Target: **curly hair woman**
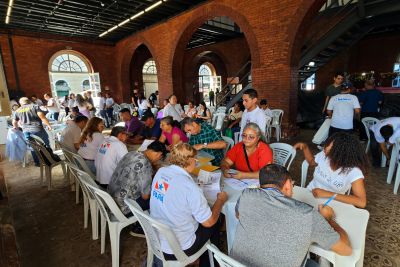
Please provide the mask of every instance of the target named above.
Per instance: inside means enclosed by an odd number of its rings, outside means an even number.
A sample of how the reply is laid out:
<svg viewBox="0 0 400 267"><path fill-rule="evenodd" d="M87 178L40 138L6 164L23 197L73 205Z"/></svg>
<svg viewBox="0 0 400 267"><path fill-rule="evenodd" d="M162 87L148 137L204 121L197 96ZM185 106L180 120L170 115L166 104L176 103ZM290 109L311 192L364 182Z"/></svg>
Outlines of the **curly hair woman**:
<svg viewBox="0 0 400 267"><path fill-rule="evenodd" d="M102 132L104 129L104 123L102 119L97 117L92 117L88 122L85 128L83 129L80 140L80 147L77 153L84 159L91 171L95 174L96 172L94 161L97 151L99 147L102 143L104 139Z"/></svg>
<svg viewBox="0 0 400 267"><path fill-rule="evenodd" d="M347 133L340 132L333 135L327 140L324 150L319 153L314 157L311 153L309 147L304 143L298 143L293 146L296 149L302 150L307 161L311 166L316 166L312 180L307 187L313 194L316 198L328 198L336 194L335 200L354 205L357 207L364 208L367 201L363 175L367 174L369 163L365 154L358 140L353 136ZM348 195L345 193L351 189L352 194Z"/></svg>

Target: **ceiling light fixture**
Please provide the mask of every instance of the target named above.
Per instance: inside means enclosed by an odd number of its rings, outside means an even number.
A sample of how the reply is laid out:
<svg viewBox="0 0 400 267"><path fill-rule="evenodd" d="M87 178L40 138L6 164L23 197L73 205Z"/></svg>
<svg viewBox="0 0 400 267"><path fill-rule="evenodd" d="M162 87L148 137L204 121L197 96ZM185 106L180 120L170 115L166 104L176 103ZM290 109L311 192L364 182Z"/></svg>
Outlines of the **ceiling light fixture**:
<svg viewBox="0 0 400 267"><path fill-rule="evenodd" d="M12 8L13 6L14 0L9 0L8 8L7 11L5 23L8 24L10 20Z"/></svg>
<svg viewBox="0 0 400 267"><path fill-rule="evenodd" d="M167 0L161 0L157 2L143 10L139 12L127 19L114 26L100 34L99 37L103 37L104 36L110 32L124 25L142 15L146 12L148 12L156 7L160 5L164 2L167 2ZM9 0L12 1L14 0Z"/></svg>

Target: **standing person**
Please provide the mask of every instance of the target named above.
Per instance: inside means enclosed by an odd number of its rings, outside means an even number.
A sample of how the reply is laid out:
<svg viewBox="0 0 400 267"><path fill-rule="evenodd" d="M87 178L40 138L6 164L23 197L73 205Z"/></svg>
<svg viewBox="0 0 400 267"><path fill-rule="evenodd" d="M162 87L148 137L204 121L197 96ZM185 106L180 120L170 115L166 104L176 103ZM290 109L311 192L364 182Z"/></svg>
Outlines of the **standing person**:
<svg viewBox="0 0 400 267"><path fill-rule="evenodd" d="M343 84L342 88L341 93L337 95L332 97L329 101L327 108L327 112L328 116L332 118L330 127L329 132L329 136L330 136L337 132L344 132L353 133L353 122L354 114L356 114L356 119L360 120L359 119L360 111L360 105L358 100L356 96L350 94L351 88L347 84Z"/></svg>
<svg viewBox="0 0 400 267"><path fill-rule="evenodd" d="M324 249L331 250L340 255L347 256L352 255L352 248L347 233L334 221L334 212L332 207L319 205L318 210L303 202L293 199L293 180L286 168L277 164L268 164L260 170L260 188L248 188L243 191L236 205L236 215L239 220L230 256L247 266L258 267L301 266L319 266L310 260L307 255L310 245L315 242Z"/></svg>
<svg viewBox="0 0 400 267"><path fill-rule="evenodd" d="M389 151L398 138L400 138L400 117L392 117L382 120L374 125L370 129L370 139L371 153L374 166L379 167L381 159L381 152L386 156L388 162L390 162L391 155Z"/></svg>
<svg viewBox="0 0 400 267"><path fill-rule="evenodd" d="M334 82L326 88L325 95L325 102L322 111L323 114L325 114L327 107L328 104L331 97L336 96L336 95L341 93L341 86L344 80L344 73L342 72L336 72L333 78Z"/></svg>
<svg viewBox="0 0 400 267"><path fill-rule="evenodd" d="M111 179L111 177L116 167L119 162L128 152L125 142L126 142L128 135L124 127L117 126L112 128L111 132L111 136L102 143L97 151L95 158L96 176L96 180L98 184L106 189Z"/></svg>
<svg viewBox="0 0 400 267"><path fill-rule="evenodd" d="M37 97L36 95L32 95L31 98L32 103L33 103L39 106L42 106L43 104L42 100L38 98Z"/></svg>
<svg viewBox="0 0 400 267"><path fill-rule="evenodd" d="M226 192L219 192L215 203L211 209L201 189L193 180L190 174L196 168L196 150L188 144L182 143L174 147L171 152L170 161L172 165L160 168L156 174L153 180L150 201L150 216L160 222L167 225L173 230L182 249L186 255L190 256L198 252L209 239L214 244L218 246L219 240L219 218L222 208L228 197ZM162 251L166 260L176 260L176 259L167 241L163 235L158 234ZM199 266L204 267L211 266L207 251L200 258Z"/></svg>
<svg viewBox="0 0 400 267"><path fill-rule="evenodd" d="M80 147L80 140L82 131L85 127L89 119L85 116L77 116L74 120L70 122L66 128L61 132L61 143L63 144L69 149L73 152L76 153Z"/></svg>
<svg viewBox="0 0 400 267"><path fill-rule="evenodd" d="M361 107L361 118L369 117L378 118L379 114L379 109L382 103L383 99L383 95L380 91L375 88L375 83L372 79L365 82L365 91L359 95L359 100ZM367 136L365 130L365 128L361 122L359 129L360 135L360 140L367 140Z"/></svg>
<svg viewBox="0 0 400 267"><path fill-rule="evenodd" d="M138 108L138 104L139 96L138 89L134 89L133 91L133 95L131 99L132 105L133 103L133 106Z"/></svg>
<svg viewBox="0 0 400 267"><path fill-rule="evenodd" d="M205 122L200 123L193 119L188 117L186 117L182 122L182 127L186 133L190 134L189 143L194 149L199 150L203 150L208 153L215 157L211 162L215 166L219 166L224 156L224 150L227 146L226 142L222 140L221 134Z"/></svg>
<svg viewBox="0 0 400 267"><path fill-rule="evenodd" d="M115 103L113 98L112 98L110 93L108 91L105 95L106 99L105 100L106 110L106 114L108 118L109 122L109 126L113 125L113 121L115 121L114 117L113 116L113 107L114 103Z"/></svg>
<svg viewBox="0 0 400 267"><path fill-rule="evenodd" d="M172 116L174 120L178 121L179 122L181 121L183 116L184 116L184 111L183 111L181 106L177 102L177 98L175 95L171 95L169 99L169 103L164 107L163 111L163 115L164 117L168 116Z"/></svg>
<svg viewBox="0 0 400 267"><path fill-rule="evenodd" d="M68 94L67 96L66 94L63 98L62 103L61 101L61 106L63 106L66 114L67 117L70 111L68 104L69 100Z"/></svg>
<svg viewBox="0 0 400 267"><path fill-rule="evenodd" d="M89 104L82 95L78 94L76 96L76 102L75 102L77 107L78 107L80 113L87 117L88 118L90 118L89 105Z"/></svg>
<svg viewBox="0 0 400 267"><path fill-rule="evenodd" d="M53 98L52 98L50 94L46 93L45 95L44 93L44 99L47 101L47 105L46 105L52 119L57 121L59 116L59 112L60 110L57 101Z"/></svg>
<svg viewBox="0 0 400 267"><path fill-rule="evenodd" d="M86 101L88 102L89 106L90 117L94 117L96 112L96 107L95 109L94 101L92 96L92 92L91 91L87 91L86 94Z"/></svg>
<svg viewBox="0 0 400 267"><path fill-rule="evenodd" d="M248 123L253 122L257 124L260 128L264 135L266 128L266 116L264 111L258 107L257 102L258 94L256 90L254 89L247 89L244 93L242 98L243 100L243 104L245 108L245 110L242 116L240 127L241 127L239 140L241 141L242 139L241 135L242 137L243 130Z"/></svg>
<svg viewBox="0 0 400 267"><path fill-rule="evenodd" d="M69 109L72 110L72 108L77 106L76 103L76 98L74 93L71 93L69 97L68 104Z"/></svg>
<svg viewBox="0 0 400 267"><path fill-rule="evenodd" d="M107 115L106 106L106 98L105 98L103 93L101 92L98 93L99 101L99 113L100 115L103 119L105 123L105 127L108 128L110 127L110 123Z"/></svg>
<svg viewBox="0 0 400 267"><path fill-rule="evenodd" d="M215 106L215 101L214 103L215 95L213 90L212 90L210 91L209 92L209 98L210 106Z"/></svg>
<svg viewBox="0 0 400 267"><path fill-rule="evenodd" d="M104 123L102 119L97 117L92 117L88 122L86 126L83 130L79 142L80 146L78 152L78 153L85 161L87 165L94 175L96 174L96 170L94 162L97 151L100 146L104 141L104 137L102 133L104 129Z"/></svg>
<svg viewBox="0 0 400 267"><path fill-rule="evenodd" d="M43 127L43 123L47 126L49 130L52 130L51 126L48 120L45 115L47 113L47 109L45 107L41 107L37 105L32 103L27 97L22 97L19 101L21 107L16 110L13 114L13 128L17 129L21 126L25 139L28 141L32 134L33 135L40 137L47 146L49 146L49 138L47 133ZM35 164L35 166L40 166L39 158L34 151L31 151Z"/></svg>
<svg viewBox="0 0 400 267"><path fill-rule="evenodd" d="M153 106L157 106L159 105L158 100L158 96L159 92L157 91L156 91L150 95L149 100L155 105Z"/></svg>

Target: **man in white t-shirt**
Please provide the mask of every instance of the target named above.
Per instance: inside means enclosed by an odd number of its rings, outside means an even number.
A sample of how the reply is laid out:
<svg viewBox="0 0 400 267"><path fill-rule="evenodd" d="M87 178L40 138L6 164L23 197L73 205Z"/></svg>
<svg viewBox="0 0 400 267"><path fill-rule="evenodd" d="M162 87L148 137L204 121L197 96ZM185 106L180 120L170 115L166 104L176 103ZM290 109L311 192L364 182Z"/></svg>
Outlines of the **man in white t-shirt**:
<svg viewBox="0 0 400 267"><path fill-rule="evenodd" d="M381 152L384 153L388 160L389 163L390 159L390 154L388 148L392 147L400 137L400 117L393 117L382 120L374 125L370 127L370 132L372 132L370 135L370 144L372 157L374 166L380 166Z"/></svg>
<svg viewBox="0 0 400 267"><path fill-rule="evenodd" d="M243 104L245 108L245 110L243 113L240 125L241 129L240 130L240 135L239 140L241 141L242 140L242 136L243 130L248 123L252 122L257 124L260 128L264 135L266 128L266 116L264 111L257 106L257 102L258 94L256 90L254 89L247 89L244 93L242 98L243 100Z"/></svg>
<svg viewBox="0 0 400 267"><path fill-rule="evenodd" d="M119 162L128 152L127 148L124 142L127 140L128 134L125 129L125 127L117 126L112 128L111 136L103 142L100 146L98 150L95 158L96 176L96 181L104 188L106 188L110 181L112 175L116 167Z"/></svg>
<svg viewBox="0 0 400 267"><path fill-rule="evenodd" d="M47 108L50 114L52 119L54 120L58 120L60 109L57 102L54 98L51 97L51 95L46 93L45 95L44 93L44 98L47 102Z"/></svg>
<svg viewBox="0 0 400 267"><path fill-rule="evenodd" d="M172 116L174 120L175 120L179 122L183 119L184 115L184 112L181 106L177 103L177 99L175 95L171 95L169 99L169 103L164 107L163 112L163 117Z"/></svg>
<svg viewBox="0 0 400 267"><path fill-rule="evenodd" d="M353 123L354 113L356 114L356 118L359 119L360 111L360 105L357 97L350 94L351 89L348 84L343 84L342 88L341 93L332 97L329 101L327 108L327 112L328 116L332 118L329 132L329 136L337 132L347 132L351 133L353 130Z"/></svg>
<svg viewBox="0 0 400 267"><path fill-rule="evenodd" d="M71 120L67 127L67 128L64 129L61 134L61 142L68 148L72 151L76 153L80 146L79 140L80 142L81 133L88 121L87 117L82 115L78 115L72 122Z"/></svg>
<svg viewBox="0 0 400 267"><path fill-rule="evenodd" d="M265 111L266 116L270 117L272 120L273 115L271 110L268 105L268 103L266 99L262 99L260 102L260 108Z"/></svg>

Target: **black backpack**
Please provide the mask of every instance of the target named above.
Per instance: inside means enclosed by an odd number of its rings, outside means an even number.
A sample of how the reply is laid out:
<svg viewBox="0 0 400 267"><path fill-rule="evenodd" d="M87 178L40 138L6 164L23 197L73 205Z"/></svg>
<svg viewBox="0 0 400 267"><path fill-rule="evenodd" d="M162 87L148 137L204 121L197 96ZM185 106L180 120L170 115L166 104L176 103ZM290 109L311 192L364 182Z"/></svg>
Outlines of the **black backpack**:
<svg viewBox="0 0 400 267"><path fill-rule="evenodd" d="M48 152L54 161L59 162L61 161L61 159L58 155L54 154L54 153L51 147L36 139L31 137L29 137L29 141L31 141L38 144L39 145L43 146ZM46 165L50 166L51 164L44 154L43 152L40 152L44 160Z"/></svg>

